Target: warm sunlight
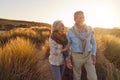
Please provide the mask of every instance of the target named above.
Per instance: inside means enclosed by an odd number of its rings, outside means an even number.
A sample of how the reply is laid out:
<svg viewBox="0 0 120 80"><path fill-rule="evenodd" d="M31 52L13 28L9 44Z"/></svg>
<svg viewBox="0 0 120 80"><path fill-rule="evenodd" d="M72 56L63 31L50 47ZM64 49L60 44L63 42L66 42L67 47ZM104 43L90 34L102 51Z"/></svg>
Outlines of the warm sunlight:
<svg viewBox="0 0 120 80"><path fill-rule="evenodd" d="M89 8L84 6L81 7L80 10L84 11L86 22L88 25L95 27L111 28L116 27L113 25L117 23L116 15L117 13L111 8L113 7L108 6L110 7L102 6L104 7L99 7L96 5L97 6L93 5L95 6L90 6ZM63 8L65 9L60 13L59 12L59 16L58 14L56 15L60 17L57 18L63 20L63 22L64 22L66 26L71 27L74 23L73 19L73 15L75 11L79 10L79 9L78 10L79 6L74 6L74 8L72 9L67 9Z"/></svg>
<svg viewBox="0 0 120 80"><path fill-rule="evenodd" d="M88 13L90 12L86 13L86 23L95 27L98 27L111 28L115 26L112 24L116 23L115 18L114 14L115 16L115 12L111 11L111 9L110 8L102 7L96 7L98 8L93 8L90 13Z"/></svg>
<svg viewBox="0 0 120 80"><path fill-rule="evenodd" d="M30 0L28 5L28 1L20 0L20 2L15 1L17 0L12 0L12 2L11 2L8 0L1 0L0 3L1 4L0 11L1 9L0 18L10 19L19 20L33 21L40 22L42 22L52 24L55 20L59 20L58 19L63 21L65 25L66 26L70 27L74 24L73 15L75 11L80 10L84 11L85 15L86 23L91 26L96 27L108 28L119 27L120 25L120 9L119 11L120 4L119 6L120 0L74 0L76 1L72 0L38 0L36 1ZM12 10L12 13L9 12ZM26 6L27 3L27 7Z"/></svg>
<svg viewBox="0 0 120 80"><path fill-rule="evenodd" d="M120 8L120 0L0 0L0 80L73 80L73 78L77 80L120 80ZM74 22L74 15L76 11L83 11L86 25L91 26L86 28L82 25L75 25L76 20L80 20L75 18ZM83 19L83 16L79 15L79 19ZM61 25L61 20L63 25ZM69 46L66 45L69 44ZM65 26L65 30L64 27Z"/></svg>

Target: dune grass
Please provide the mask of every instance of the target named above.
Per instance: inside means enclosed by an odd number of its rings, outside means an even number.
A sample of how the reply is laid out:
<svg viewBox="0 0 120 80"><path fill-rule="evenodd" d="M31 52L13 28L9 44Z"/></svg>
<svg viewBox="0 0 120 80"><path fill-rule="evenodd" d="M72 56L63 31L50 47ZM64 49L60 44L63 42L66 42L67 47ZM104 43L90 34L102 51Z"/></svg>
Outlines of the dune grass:
<svg viewBox="0 0 120 80"><path fill-rule="evenodd" d="M48 52L48 41L46 40L50 34L50 30L42 27L38 28L17 28L10 31L4 32L5 33L0 33L0 67L0 80L45 80L49 78L49 77L44 78L45 74L44 72L45 70L49 70L50 71L48 67L49 67L48 63L49 62L45 60L45 57L49 55ZM46 63L46 65L44 64L42 63ZM49 73L48 75L50 75ZM45 69L46 68L48 69Z"/></svg>
<svg viewBox="0 0 120 80"><path fill-rule="evenodd" d="M104 43L105 48L106 46L105 53L106 51L105 56L114 64L115 64L116 67L120 69L120 38L116 37L112 35L104 35L102 38L102 40Z"/></svg>
<svg viewBox="0 0 120 80"><path fill-rule="evenodd" d="M52 75L50 70L50 66L48 62L49 51L48 38L50 34L50 30L46 31L46 29L40 28L18 28L20 29L15 29L0 35L0 43L5 45L0 47L0 80L52 80ZM120 49L120 37L115 35L120 33L109 33L112 31L104 30L104 32L98 30L99 33L96 33L95 36L97 43L97 62L96 67L98 78L98 80L120 80L120 71L117 69L120 69L120 53L119 55ZM37 44L39 44L40 43L39 47ZM45 44L42 43L46 42L45 43ZM37 45L38 47L35 46ZM119 32L118 30L117 32ZM106 32L107 31L109 32Z"/></svg>
<svg viewBox="0 0 120 80"><path fill-rule="evenodd" d="M28 40L21 38L17 37L17 38L13 40L9 40L11 41L7 44L6 45L2 50L0 47L0 80L39 80L41 79L41 75L40 71L38 67L39 55L41 54L38 54L34 44L31 43L29 39Z"/></svg>
<svg viewBox="0 0 120 80"><path fill-rule="evenodd" d="M49 29L41 28L34 29L30 28L17 28L3 33L0 33L0 46L4 46L10 39L13 39L19 36L19 37L23 37L27 39L29 39L34 43L38 45L38 44L42 43L48 38L50 34L50 30ZM46 33L45 31L46 29Z"/></svg>
<svg viewBox="0 0 120 80"><path fill-rule="evenodd" d="M119 61L120 58L119 49L120 51L119 40L120 42L119 38L114 36L115 35L106 34L102 35L104 34L96 34L95 38L96 36L97 46L97 62L96 67L98 76L98 80L120 80L120 73L119 69L116 68L120 68L119 67L118 63L120 64L118 61Z"/></svg>

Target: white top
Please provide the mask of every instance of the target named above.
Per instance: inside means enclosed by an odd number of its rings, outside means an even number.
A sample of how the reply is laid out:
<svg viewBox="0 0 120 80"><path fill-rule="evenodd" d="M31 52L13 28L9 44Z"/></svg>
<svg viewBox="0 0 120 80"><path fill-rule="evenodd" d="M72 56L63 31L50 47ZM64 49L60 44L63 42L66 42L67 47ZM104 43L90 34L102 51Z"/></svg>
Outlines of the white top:
<svg viewBox="0 0 120 80"><path fill-rule="evenodd" d="M50 54L49 59L50 64L54 65L58 65L58 66L62 64L64 64L64 58L62 52L61 54L62 47L63 46L59 44L54 41L53 39L49 38Z"/></svg>

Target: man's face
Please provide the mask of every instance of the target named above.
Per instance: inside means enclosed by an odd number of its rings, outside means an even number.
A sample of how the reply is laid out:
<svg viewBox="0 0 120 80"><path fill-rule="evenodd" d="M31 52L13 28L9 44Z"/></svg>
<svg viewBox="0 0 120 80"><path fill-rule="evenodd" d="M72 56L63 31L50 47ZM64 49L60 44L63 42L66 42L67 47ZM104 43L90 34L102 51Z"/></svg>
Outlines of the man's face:
<svg viewBox="0 0 120 80"><path fill-rule="evenodd" d="M84 24L85 19L84 18L84 14L80 13L76 15L74 19L76 24L80 25Z"/></svg>

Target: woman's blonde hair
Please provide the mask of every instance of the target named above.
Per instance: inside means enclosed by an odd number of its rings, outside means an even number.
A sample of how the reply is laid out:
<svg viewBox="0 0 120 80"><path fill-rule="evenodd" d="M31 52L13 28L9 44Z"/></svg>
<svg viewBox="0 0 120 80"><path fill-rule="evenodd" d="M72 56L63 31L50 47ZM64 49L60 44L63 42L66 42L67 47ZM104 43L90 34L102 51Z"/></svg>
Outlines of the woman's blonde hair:
<svg viewBox="0 0 120 80"><path fill-rule="evenodd" d="M53 22L51 33L52 32L59 30L60 24L63 24L61 20L57 20Z"/></svg>

